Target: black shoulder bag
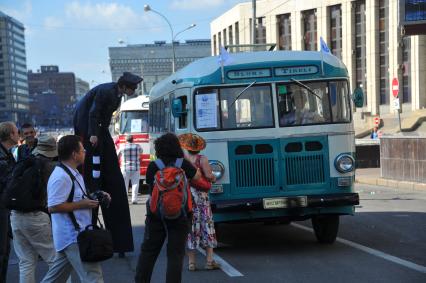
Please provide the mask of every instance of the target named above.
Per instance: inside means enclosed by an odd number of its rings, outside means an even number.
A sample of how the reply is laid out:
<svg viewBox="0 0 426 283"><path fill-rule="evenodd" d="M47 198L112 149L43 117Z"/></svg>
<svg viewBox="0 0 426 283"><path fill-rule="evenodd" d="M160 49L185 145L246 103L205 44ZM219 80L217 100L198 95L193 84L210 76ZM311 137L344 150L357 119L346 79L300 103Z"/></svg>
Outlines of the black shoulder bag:
<svg viewBox="0 0 426 283"><path fill-rule="evenodd" d="M96 223L86 226L84 230L80 232L81 229L79 225L73 212L68 213L75 228L79 233L77 237L78 248L79 246L80 257L83 262L97 262L109 259L113 256L113 246L112 237L109 231L104 228L100 221L98 216L97 218L99 225L99 227ZM90 198L84 191L81 186L67 167L61 163L62 164L57 165L62 168L70 177L72 181L72 188L67 200L67 202L73 202L75 185L74 187L74 181L77 181L78 184L85 197Z"/></svg>

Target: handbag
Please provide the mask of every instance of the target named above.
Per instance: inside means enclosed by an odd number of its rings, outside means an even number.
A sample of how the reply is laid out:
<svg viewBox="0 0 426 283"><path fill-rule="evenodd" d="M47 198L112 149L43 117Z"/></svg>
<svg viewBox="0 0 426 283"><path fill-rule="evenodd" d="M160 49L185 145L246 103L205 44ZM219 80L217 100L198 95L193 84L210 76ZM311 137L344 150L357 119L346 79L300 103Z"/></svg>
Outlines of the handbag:
<svg viewBox="0 0 426 283"><path fill-rule="evenodd" d="M82 232L74 213L70 211L68 214L73 224L76 231L79 232L77 236L77 242L79 249L80 257L83 262L99 262L113 257L113 243L111 233L104 228L98 217L97 219L99 226L95 223L86 226ZM72 182L72 186L67 202L73 202L74 192L75 188L74 181L77 181L78 184L85 197L90 198L84 191L79 183L67 167L62 164L58 165L71 177Z"/></svg>
<svg viewBox="0 0 426 283"><path fill-rule="evenodd" d="M211 189L212 185L212 184L204 175L203 171L201 169L201 173L202 173L200 178L196 180L192 180L191 179L190 186L198 190L207 192ZM197 168L201 168L201 165L200 160L202 156L200 155L198 155L196 160L195 165Z"/></svg>

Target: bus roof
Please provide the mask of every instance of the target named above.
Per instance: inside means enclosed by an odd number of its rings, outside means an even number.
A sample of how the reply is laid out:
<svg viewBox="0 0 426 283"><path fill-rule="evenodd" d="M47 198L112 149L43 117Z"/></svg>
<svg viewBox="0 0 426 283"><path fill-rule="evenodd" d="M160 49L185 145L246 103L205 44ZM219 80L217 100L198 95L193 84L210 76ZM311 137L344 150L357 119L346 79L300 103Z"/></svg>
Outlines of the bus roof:
<svg viewBox="0 0 426 283"><path fill-rule="evenodd" d="M128 100L122 103L120 107L120 111L124 111L141 110L148 110L149 108L148 101L149 103L149 97L145 95L141 95L134 98Z"/></svg>
<svg viewBox="0 0 426 283"><path fill-rule="evenodd" d="M230 53L224 68L224 84L236 84L258 82L287 81L291 78L295 78L299 80L329 78L344 78L348 77L348 73L344 63L332 54L314 51L272 51L268 52L254 52ZM222 82L222 77L221 66L219 62L219 56L210 56L195 61L158 83L151 89L150 96L162 95L176 88L209 85L220 85Z"/></svg>

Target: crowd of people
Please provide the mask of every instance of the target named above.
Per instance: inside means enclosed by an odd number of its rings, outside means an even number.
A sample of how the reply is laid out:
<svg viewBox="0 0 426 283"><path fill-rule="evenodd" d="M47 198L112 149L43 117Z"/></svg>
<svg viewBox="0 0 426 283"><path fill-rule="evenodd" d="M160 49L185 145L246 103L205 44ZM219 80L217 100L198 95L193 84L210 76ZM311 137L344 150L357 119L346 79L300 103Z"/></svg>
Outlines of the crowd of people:
<svg viewBox="0 0 426 283"><path fill-rule="evenodd" d="M12 236L14 250L19 260L20 283L36 283L36 267L40 257L48 264L49 269L42 282L67 282L73 269L82 282L104 282L100 261L90 262L82 257L79 236L85 228L95 224L101 207L106 228L110 235L114 252L120 257L133 250L133 239L127 191L130 180L132 184L131 203L137 204L139 177L139 157L143 151L128 135L126 145L117 152L107 129L113 112L117 109L122 95L132 95L142 78L125 72L117 83L104 84L94 88L78 103L74 120L75 135L66 135L57 139L47 135L36 136L36 130L32 124L23 124L19 130L13 122L0 122L0 282L6 282L10 246ZM155 262L166 239L168 240L166 282L181 282L184 257L188 253L188 271L198 270L195 259L195 250L200 247L206 250L205 270L220 269L220 264L213 260L213 250L217 245L212 213L209 201L208 188L198 189L197 180L203 180L209 184L216 182L207 158L199 153L207 146L205 142L199 135L191 134L179 137L169 132L154 141L157 160L148 165L146 176L150 196L147 203L144 234L134 282L150 282ZM171 174L175 174L169 183L161 183ZM100 193L109 205L104 205L98 194L93 193ZM122 160L120 169L118 157ZM170 214L177 207L177 211Z"/></svg>

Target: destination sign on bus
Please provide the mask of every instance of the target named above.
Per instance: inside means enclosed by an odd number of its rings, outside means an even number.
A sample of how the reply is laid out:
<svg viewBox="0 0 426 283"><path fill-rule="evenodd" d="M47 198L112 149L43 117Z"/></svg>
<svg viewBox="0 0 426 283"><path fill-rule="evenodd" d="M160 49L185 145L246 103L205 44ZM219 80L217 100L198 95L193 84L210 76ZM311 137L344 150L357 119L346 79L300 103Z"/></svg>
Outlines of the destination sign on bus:
<svg viewBox="0 0 426 283"><path fill-rule="evenodd" d="M275 76L280 76L299 75L303 75L314 74L318 72L318 67L313 65L309 65L311 66L303 66L287 67L283 67L275 68L274 71Z"/></svg>
<svg viewBox="0 0 426 283"><path fill-rule="evenodd" d="M269 69L247 69L249 70L244 70L228 71L227 74L228 78L231 79L238 79L253 78L270 77L271 75L271 70Z"/></svg>

